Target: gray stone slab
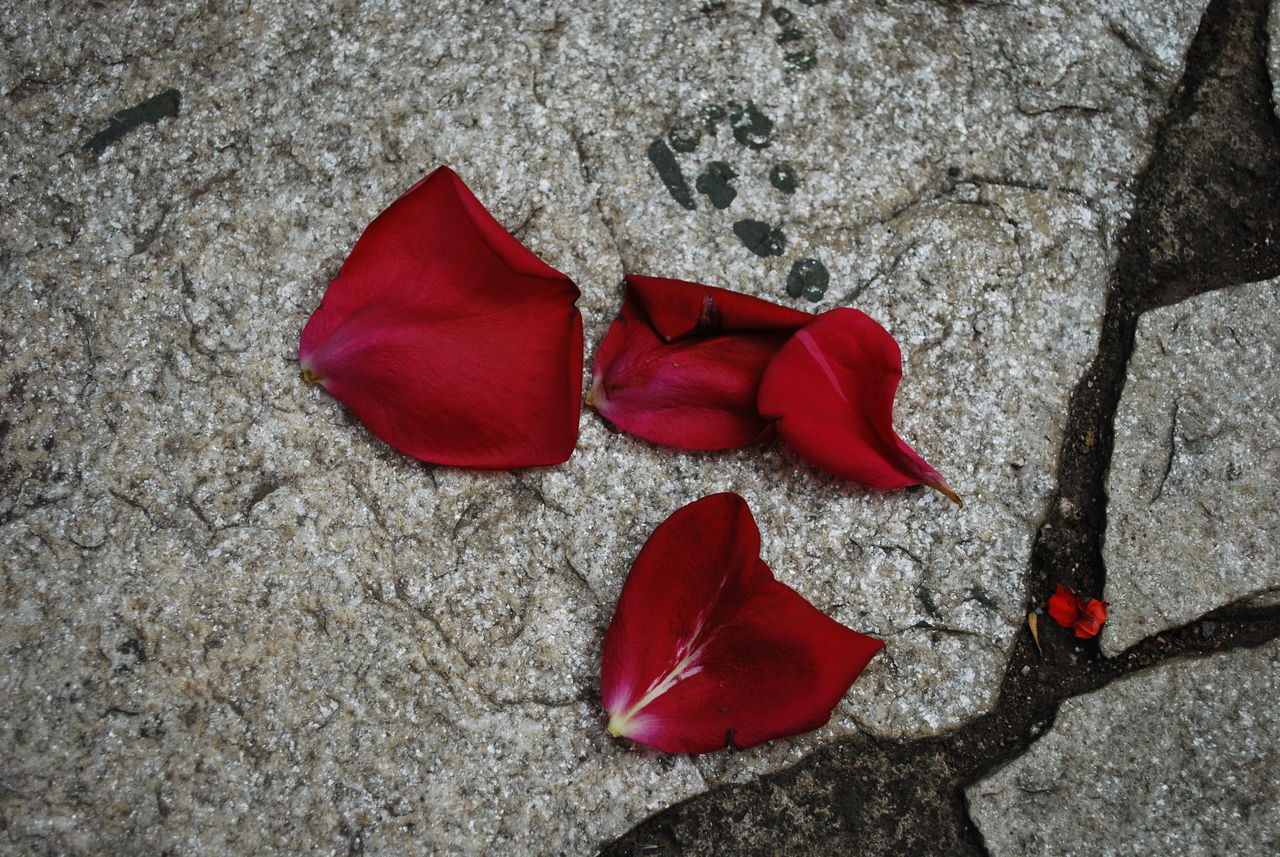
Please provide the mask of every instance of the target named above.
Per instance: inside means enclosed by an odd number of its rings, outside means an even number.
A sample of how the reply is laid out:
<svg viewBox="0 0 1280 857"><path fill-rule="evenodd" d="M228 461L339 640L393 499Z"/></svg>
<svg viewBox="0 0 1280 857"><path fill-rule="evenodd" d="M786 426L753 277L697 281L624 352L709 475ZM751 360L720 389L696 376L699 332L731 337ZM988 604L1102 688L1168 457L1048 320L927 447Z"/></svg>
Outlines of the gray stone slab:
<svg viewBox="0 0 1280 857"><path fill-rule="evenodd" d="M1221 290L1145 314L1140 321L1126 385L1116 416L1116 441L1107 484L1109 508L1103 555L1107 570L1105 596L1111 603L1101 643L1112 654L1163 628L1180 625L1217 606L1280 589L1280 279Z"/></svg>
<svg viewBox="0 0 1280 857"><path fill-rule="evenodd" d="M1280 783L1274 775L1280 760L1280 745L1274 740L1280 721L1275 699L1280 690L1280 644L1272 643L1255 650L1241 650L1204 659L1176 661L1064 703L1054 726L1021 757L967 789L970 811L993 857L1078 857L1167 854L1199 855L1272 854L1280 850Z"/></svg>
<svg viewBox="0 0 1280 857"><path fill-rule="evenodd" d="M716 783L784 766L838 735L928 735L978 715L993 703L1008 647L1023 615L1021 575L1050 488L1067 396L1094 348L1107 272L1153 132L1204 4L1131 2L793 6L787 20L754 4L490 4L470 15L430 4L304 8L270 2L214 11L197 2L90 10L62 19L23 3L0 23L1 182L0 567L4 568L0 687L3 824L13 850L263 852L288 848L456 853L585 853L653 811ZM437 163L454 165L501 222L582 287L589 359L616 309L623 271L693 278L817 310L853 304L875 315L902 343L907 374L897 407L900 430L968 499L962 512L926 491L877 494L834 482L777 447L715 455L682 455L615 434L584 412L579 450L566 466L514 474L431 469L391 452L297 374L296 335L367 220ZM681 504L719 490L738 490L753 506L776 574L838 619L889 643L822 731L744 752L691 760L640 753L607 740L596 697L598 646L630 560L655 526ZM96 155L83 147L119 110L179 88L179 114L140 124ZM814 304L786 295L787 272L801 258L819 258L830 272L829 290ZM753 256L731 228L740 219L762 220L787 236L782 256ZM696 190L696 178L716 159L732 165L737 197L722 211ZM671 197L646 152L661 136L690 189L691 211ZM768 179L783 164L796 179L790 194Z"/></svg>

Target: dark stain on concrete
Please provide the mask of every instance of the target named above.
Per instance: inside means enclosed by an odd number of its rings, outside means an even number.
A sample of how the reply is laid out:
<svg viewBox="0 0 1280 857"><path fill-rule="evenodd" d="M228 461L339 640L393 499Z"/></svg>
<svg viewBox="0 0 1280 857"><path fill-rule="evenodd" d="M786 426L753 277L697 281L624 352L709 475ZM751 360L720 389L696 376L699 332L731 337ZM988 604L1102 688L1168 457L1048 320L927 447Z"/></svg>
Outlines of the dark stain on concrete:
<svg viewBox="0 0 1280 857"><path fill-rule="evenodd" d="M772 186L784 193L791 194L795 192L797 185L797 174L790 163L780 163L771 168L769 175L769 180Z"/></svg>
<svg viewBox="0 0 1280 857"><path fill-rule="evenodd" d="M165 117L176 117L180 112L181 96L179 90L170 88L131 107L123 109L112 115L106 128L91 137L83 146L96 159L108 148L141 125L154 123Z"/></svg>
<svg viewBox="0 0 1280 857"><path fill-rule="evenodd" d="M803 48L798 50L788 52L784 54L784 63L787 68L794 71L806 71L816 67L818 60L815 50L811 48Z"/></svg>
<svg viewBox="0 0 1280 857"><path fill-rule="evenodd" d="M786 290L791 297L802 297L815 303L825 295L830 279L828 270L819 259L806 258L795 261L787 277Z"/></svg>
<svg viewBox="0 0 1280 857"><path fill-rule="evenodd" d="M696 179L695 187L700 193L707 195L713 206L717 209L726 209L737 196L737 190L730 185L731 180L737 178L739 174L725 161L712 161Z"/></svg>
<svg viewBox="0 0 1280 857"><path fill-rule="evenodd" d="M677 124L668 132L667 139L669 145L675 152L688 153L694 151L700 141L701 130L695 126Z"/></svg>
<svg viewBox="0 0 1280 857"><path fill-rule="evenodd" d="M741 144L755 150L766 148L771 144L774 121L764 114L751 102L742 103L731 102L728 107L728 115L734 138Z"/></svg>
<svg viewBox="0 0 1280 857"><path fill-rule="evenodd" d="M696 207L691 191L673 152L665 140L658 138L651 143L647 150L647 154L667 190L675 201L683 207L691 210Z"/></svg>
<svg viewBox="0 0 1280 857"><path fill-rule="evenodd" d="M733 225L733 231L747 248L754 254L761 257L780 256L785 252L786 241L784 233L780 229L771 227L766 223L752 219L737 220Z"/></svg>
<svg viewBox="0 0 1280 857"><path fill-rule="evenodd" d="M716 124L728 115L726 108L723 105L713 104L704 109L702 118L704 131L715 136L716 130Z"/></svg>

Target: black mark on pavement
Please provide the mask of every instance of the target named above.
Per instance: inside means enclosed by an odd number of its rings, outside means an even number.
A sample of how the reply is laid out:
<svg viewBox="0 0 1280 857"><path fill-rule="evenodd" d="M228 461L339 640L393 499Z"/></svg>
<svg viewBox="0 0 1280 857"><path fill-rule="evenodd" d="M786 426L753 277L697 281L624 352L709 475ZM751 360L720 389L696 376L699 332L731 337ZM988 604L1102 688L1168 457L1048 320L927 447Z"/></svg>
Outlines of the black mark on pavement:
<svg viewBox="0 0 1280 857"><path fill-rule="evenodd" d="M171 88L147 99L134 106L123 109L112 115L106 128L91 137L84 145L96 159L108 148L141 125L154 123L165 117L175 117L179 114L181 95L179 91Z"/></svg>

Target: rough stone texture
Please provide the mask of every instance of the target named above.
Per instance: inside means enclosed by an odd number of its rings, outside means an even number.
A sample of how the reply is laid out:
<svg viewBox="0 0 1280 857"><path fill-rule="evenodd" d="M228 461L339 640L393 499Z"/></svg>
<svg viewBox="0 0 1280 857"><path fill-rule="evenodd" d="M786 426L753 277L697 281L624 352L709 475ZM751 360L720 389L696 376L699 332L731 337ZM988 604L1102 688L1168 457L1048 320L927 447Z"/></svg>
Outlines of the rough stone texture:
<svg viewBox="0 0 1280 857"><path fill-rule="evenodd" d="M1219 605L1280 590L1280 358L1280 279L1221 290L1145 314L1139 324L1124 393L1116 417L1116 440L1108 482L1109 514L1103 555L1107 570L1105 596L1112 604L1102 639L1104 650L1114 653L1161 629L1182 624Z"/></svg>
<svg viewBox="0 0 1280 857"><path fill-rule="evenodd" d="M1272 1L1268 23L1268 65L1273 88L1273 99L1276 108L1277 116L1280 116L1280 2Z"/></svg>
<svg viewBox="0 0 1280 857"><path fill-rule="evenodd" d="M1180 660L1065 703L1053 728L1024 755L967 790L971 812L992 857L1184 854L1190 855L1271 854L1280 850L1280 782L1273 776L1280 759L1280 745L1272 739L1280 725L1280 710L1273 704L1280 689L1280 643L1244 650L1201 660Z"/></svg>
<svg viewBox="0 0 1280 857"><path fill-rule="evenodd" d="M716 783L783 766L839 734L922 735L960 723L990 707L1022 608L1020 578L1052 478L1067 396L1095 344L1104 283L1130 192L1204 3L796 4L787 19L754 3L615 5L495 3L473 16L415 4L93 6L62 18L25 3L0 22L1 170L0 457L0 644L6 666L0 684L0 834L11 852L245 852L314 851L584 853L654 810ZM296 335L365 222L439 162L454 165L503 224L582 286L588 342L598 341L616 308L623 270L703 280L816 310L854 304L878 317L902 342L907 374L897 407L900 430L969 500L962 512L926 491L874 494L825 478L777 447L714 455L683 455L616 434L586 413L578 453L562 468L485 475L425 466L391 452L296 374ZM889 643L822 731L747 752L688 760L638 752L606 740L595 687L599 643L630 560L656 524L685 502L731 488L755 509L775 572L836 618ZM737 197L722 211L693 189L691 211L670 196L646 152L662 136L688 187L712 160L731 164ZM134 128L97 155L83 147L115 114L173 87L182 91L179 115ZM821 259L832 281L816 305L786 297L786 273L798 258ZM785 233L781 256L753 256L731 226L755 218ZM789 195L766 179L783 162L797 177Z"/></svg>

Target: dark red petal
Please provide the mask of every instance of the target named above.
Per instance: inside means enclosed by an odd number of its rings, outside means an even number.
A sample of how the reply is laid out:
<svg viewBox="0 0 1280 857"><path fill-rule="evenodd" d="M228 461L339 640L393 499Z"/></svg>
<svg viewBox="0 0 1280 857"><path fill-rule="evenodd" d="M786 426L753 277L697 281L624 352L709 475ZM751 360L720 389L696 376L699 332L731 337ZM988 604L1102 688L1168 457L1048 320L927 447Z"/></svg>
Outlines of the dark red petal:
<svg viewBox="0 0 1280 857"><path fill-rule="evenodd" d="M739 448L758 441L772 426L756 411L756 392L765 367L795 327L812 318L809 314L781 307L759 299L685 281L630 276L619 318L612 324L596 355L590 404L619 428L655 443L687 449L705 450ZM664 320L665 329L658 329L653 314Z"/></svg>
<svg viewBox="0 0 1280 857"><path fill-rule="evenodd" d="M813 320L812 314L732 291L683 280L633 275L627 275L626 280L629 287L628 293L634 295L644 309L653 327L664 340L671 341L692 335L707 335L727 331L755 331L774 330L791 332Z"/></svg>
<svg viewBox="0 0 1280 857"><path fill-rule="evenodd" d="M784 332L741 333L710 337L692 337L672 343L661 340L635 299L629 292L618 318L612 324L596 355L590 404L618 428L655 443L687 449L705 450L739 448L755 442L771 429L770 422L757 415L755 400L761 373L788 335Z"/></svg>
<svg viewBox="0 0 1280 857"><path fill-rule="evenodd" d="M758 405L761 415L777 419L779 434L802 458L830 473L882 490L922 484L935 488L959 504L961 502L939 473L897 436L892 425L893 402L902 373L900 351L895 341L880 325L859 310L844 308L826 312L792 336L766 368L759 392Z"/></svg>
<svg viewBox="0 0 1280 857"><path fill-rule="evenodd" d="M304 329L298 353L304 372L350 408L375 435L409 455L436 463L490 469L552 464L567 460L576 442L581 389L582 331L575 284L533 255L495 221L453 171L441 166L398 199L365 230Z"/></svg>
<svg viewBox="0 0 1280 857"><path fill-rule="evenodd" d="M632 566L604 643L601 677L603 705L610 718L609 731L668 752L706 753L728 745L747 747L773 738L811 730L826 722L836 704L883 643L844 627L817 610L793 590L775 580L768 566L759 559L759 532L744 500L734 493L706 497L680 509L656 529Z"/></svg>
<svg viewBox="0 0 1280 857"><path fill-rule="evenodd" d="M1079 602L1075 593L1058 583L1055 593L1048 599L1047 608L1050 615L1058 624L1064 627L1072 627L1079 617Z"/></svg>

